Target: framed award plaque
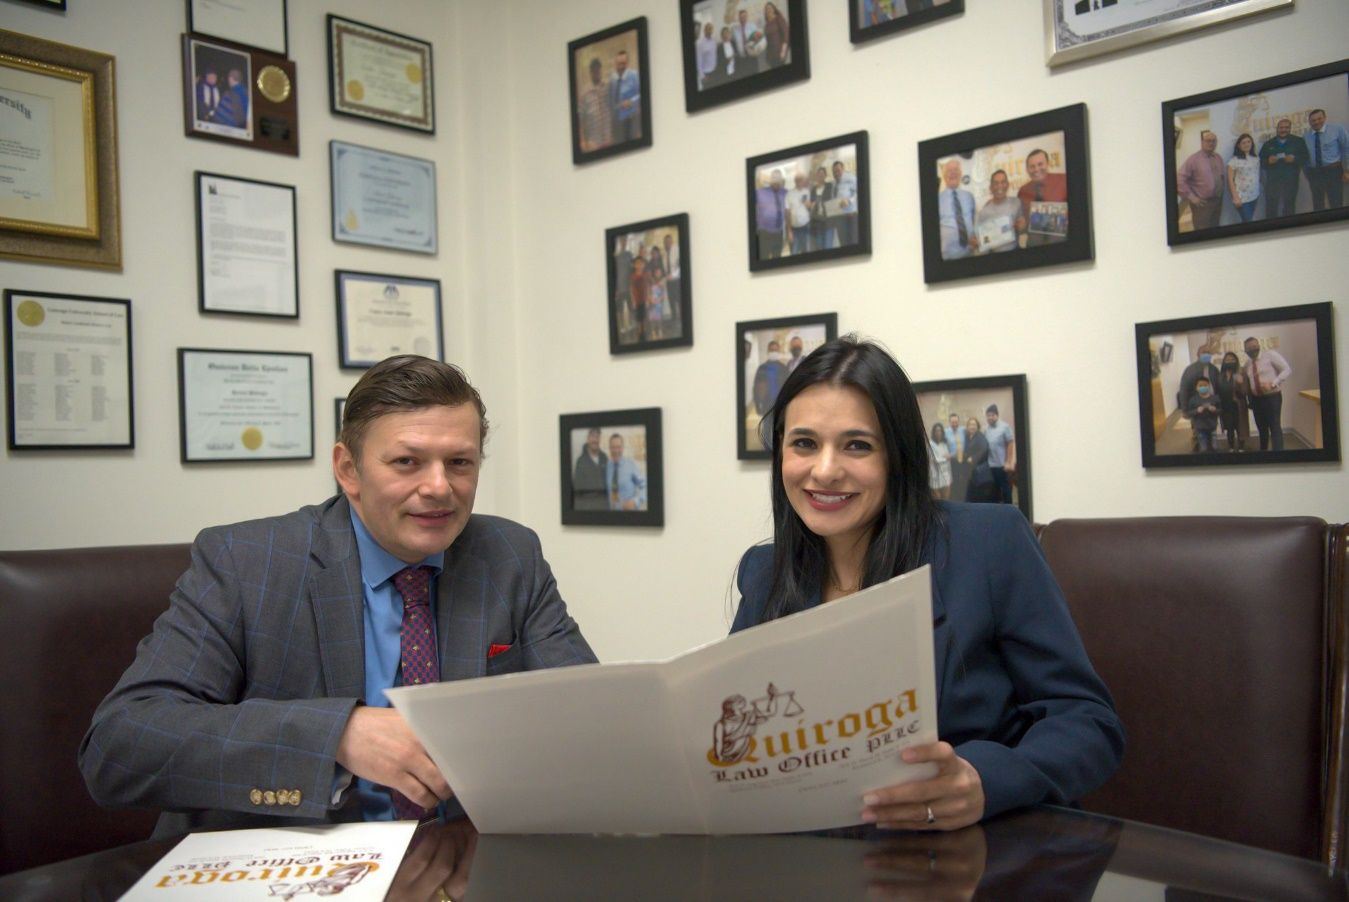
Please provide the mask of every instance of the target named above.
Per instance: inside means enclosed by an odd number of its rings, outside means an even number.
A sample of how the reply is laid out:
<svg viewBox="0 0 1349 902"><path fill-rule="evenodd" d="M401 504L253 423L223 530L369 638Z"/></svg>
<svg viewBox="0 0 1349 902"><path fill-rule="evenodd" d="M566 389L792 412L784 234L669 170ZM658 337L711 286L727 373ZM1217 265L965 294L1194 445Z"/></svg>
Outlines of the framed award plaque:
<svg viewBox="0 0 1349 902"><path fill-rule="evenodd" d="M183 38L183 89L186 136L239 143L261 150L298 156L299 146L295 63L284 56L216 39L208 40L199 35L185 34Z"/></svg>

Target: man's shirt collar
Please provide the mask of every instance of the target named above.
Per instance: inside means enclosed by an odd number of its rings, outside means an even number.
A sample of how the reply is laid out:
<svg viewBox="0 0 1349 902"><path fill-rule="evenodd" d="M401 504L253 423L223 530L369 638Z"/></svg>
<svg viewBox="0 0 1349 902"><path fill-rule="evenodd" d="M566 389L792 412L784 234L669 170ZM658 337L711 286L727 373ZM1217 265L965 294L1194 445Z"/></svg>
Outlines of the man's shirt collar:
<svg viewBox="0 0 1349 902"><path fill-rule="evenodd" d="M392 578L396 573L410 565L387 551L373 538L361 520L353 506L350 513L360 560L362 581L367 588L374 589ZM443 569L444 551L427 556L419 565L430 566L437 574Z"/></svg>

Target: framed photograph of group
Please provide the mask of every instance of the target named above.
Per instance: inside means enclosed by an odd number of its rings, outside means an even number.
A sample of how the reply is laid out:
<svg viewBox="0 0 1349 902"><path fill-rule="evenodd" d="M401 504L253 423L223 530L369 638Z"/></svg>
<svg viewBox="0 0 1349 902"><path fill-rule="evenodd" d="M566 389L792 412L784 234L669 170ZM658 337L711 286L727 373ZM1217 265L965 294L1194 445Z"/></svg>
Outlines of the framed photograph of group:
<svg viewBox="0 0 1349 902"><path fill-rule="evenodd" d="M922 419L928 435L930 484L937 499L979 503L1013 504L1030 520L1032 516L1031 497L1031 464L1026 379L1024 374L944 380L914 383Z"/></svg>
<svg viewBox="0 0 1349 902"><path fill-rule="evenodd" d="M332 140L330 144L332 211L332 236L334 241L432 255L438 253L436 170L434 161Z"/></svg>
<svg viewBox="0 0 1349 902"><path fill-rule="evenodd" d="M660 408L635 409L561 415L559 419L561 506L561 517L563 525L664 526L661 413Z"/></svg>
<svg viewBox="0 0 1349 902"><path fill-rule="evenodd" d="M610 354L617 354L693 345L692 277L689 250L689 216L682 214L606 229L605 250L607 271Z"/></svg>
<svg viewBox="0 0 1349 902"><path fill-rule="evenodd" d="M1093 257L1085 104L1076 104L918 143L919 184L925 282L931 283L1089 259Z"/></svg>
<svg viewBox="0 0 1349 902"><path fill-rule="evenodd" d="M855 44L914 28L927 23L964 13L964 0L849 0L850 40Z"/></svg>
<svg viewBox="0 0 1349 902"><path fill-rule="evenodd" d="M752 157L746 163L749 267L752 272L871 253L871 219L867 132L860 131Z"/></svg>
<svg viewBox="0 0 1349 902"><path fill-rule="evenodd" d="M0 187L0 256L24 261L120 269L121 257L114 57L0 29L0 121L5 139L0 145L0 169L6 176Z"/></svg>
<svg viewBox="0 0 1349 902"><path fill-rule="evenodd" d="M646 17L640 17L569 42L566 52L570 89L572 148L573 163L578 165L652 145L649 62Z"/></svg>
<svg viewBox="0 0 1349 902"><path fill-rule="evenodd" d="M686 111L694 112L809 78L810 70L805 0L680 0Z"/></svg>
<svg viewBox="0 0 1349 902"><path fill-rule="evenodd" d="M330 109L334 114L350 116L430 134L435 133L435 106L432 45L426 41L334 15L327 14Z"/></svg>
<svg viewBox="0 0 1349 902"><path fill-rule="evenodd" d="M298 267L295 187L199 171L195 173L199 308L203 312L298 318Z"/></svg>
<svg viewBox="0 0 1349 902"><path fill-rule="evenodd" d="M300 353L179 348L178 353L180 452L182 463L313 459L314 453L312 354Z"/></svg>
<svg viewBox="0 0 1349 902"><path fill-rule="evenodd" d="M1292 5L1294 0L1148 0L1043 0L1047 65L1052 67L1221 24L1246 16Z"/></svg>
<svg viewBox="0 0 1349 902"><path fill-rule="evenodd" d="M131 309L129 300L6 289L4 293L5 319L5 374L8 447L12 450L127 449L134 448Z"/></svg>
<svg viewBox="0 0 1349 902"><path fill-rule="evenodd" d="M1331 302L1140 323L1135 326L1142 459L1144 467L1252 465L1340 461L1340 447Z"/></svg>
<svg viewBox="0 0 1349 902"><path fill-rule="evenodd" d="M415 354L439 360L444 360L440 280L338 270L335 274L337 305L340 365L344 368L368 368L392 355Z"/></svg>
<svg viewBox="0 0 1349 902"><path fill-rule="evenodd" d="M1349 58L1336 62L1162 103L1162 123L1168 244L1175 245L1349 219L1345 198L1349 191Z"/></svg>
<svg viewBox="0 0 1349 902"><path fill-rule="evenodd" d="M817 314L739 322L735 324L736 370L735 426L737 438L737 458L741 460L767 460L771 458L769 443L773 426L768 416L786 379L803 359L822 344L837 337L837 313Z"/></svg>
<svg viewBox="0 0 1349 902"><path fill-rule="evenodd" d="M295 156L299 155L299 135L294 62L282 55L216 39L207 40L192 33L182 35L185 134L190 137L235 143L257 149Z"/></svg>
<svg viewBox="0 0 1349 902"><path fill-rule="evenodd" d="M283 56L288 56L287 0L187 0L189 31L207 37L214 37L237 44L250 46Z"/></svg>

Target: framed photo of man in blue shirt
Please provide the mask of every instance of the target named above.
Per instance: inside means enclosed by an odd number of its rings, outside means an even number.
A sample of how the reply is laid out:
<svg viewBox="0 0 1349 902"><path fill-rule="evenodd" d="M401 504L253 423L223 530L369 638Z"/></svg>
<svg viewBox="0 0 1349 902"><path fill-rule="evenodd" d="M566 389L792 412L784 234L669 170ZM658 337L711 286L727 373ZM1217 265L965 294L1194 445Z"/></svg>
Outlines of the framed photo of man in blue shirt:
<svg viewBox="0 0 1349 902"><path fill-rule="evenodd" d="M633 409L560 415L559 422L561 516L563 525L664 526L662 430L660 408Z"/></svg>
<svg viewBox="0 0 1349 902"><path fill-rule="evenodd" d="M568 45L573 162L579 165L652 144L647 29L647 18L639 17L572 41Z"/></svg>

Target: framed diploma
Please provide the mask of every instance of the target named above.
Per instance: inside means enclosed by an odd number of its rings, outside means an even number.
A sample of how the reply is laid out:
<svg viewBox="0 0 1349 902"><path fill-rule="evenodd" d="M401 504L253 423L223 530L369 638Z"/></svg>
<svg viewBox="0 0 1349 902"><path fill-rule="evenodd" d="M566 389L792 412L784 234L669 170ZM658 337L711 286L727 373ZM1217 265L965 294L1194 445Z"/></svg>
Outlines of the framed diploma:
<svg viewBox="0 0 1349 902"><path fill-rule="evenodd" d="M47 262L119 269L121 265L115 103L114 57L0 29L0 145L0 256L35 262Z"/></svg>
<svg viewBox="0 0 1349 902"><path fill-rule="evenodd" d="M128 449L134 447L131 347L131 313L129 300L10 290L5 291L5 355L8 446L11 450L94 449Z"/></svg>
<svg viewBox="0 0 1349 902"><path fill-rule="evenodd" d="M261 352L180 348L178 354L181 459L184 463L253 460L306 460L314 457L312 355L305 353Z"/></svg>
<svg viewBox="0 0 1349 902"><path fill-rule="evenodd" d="M247 145L256 149L299 156L299 144L295 63L283 56L237 44L185 34L183 38L183 91L186 136Z"/></svg>
<svg viewBox="0 0 1349 902"><path fill-rule="evenodd" d="M416 354L440 360L444 359L441 310L441 288L439 280L414 278L338 270L336 276L340 365L345 368L367 368L390 356L402 354Z"/></svg>
<svg viewBox="0 0 1349 902"><path fill-rule="evenodd" d="M296 245L296 204L294 187L197 171L196 175L196 207L199 303L201 312L213 312L298 318L298 263Z"/></svg>
<svg viewBox="0 0 1349 902"><path fill-rule="evenodd" d="M328 14L329 79L332 113L357 117L428 133L435 133L434 93L432 61L432 45L428 42Z"/></svg>
<svg viewBox="0 0 1349 902"><path fill-rule="evenodd" d="M257 48L288 57L287 0L187 0L189 30L195 33Z"/></svg>
<svg viewBox="0 0 1349 902"><path fill-rule="evenodd" d="M432 161L335 141L330 141L333 240L433 255L438 252L435 165Z"/></svg>

